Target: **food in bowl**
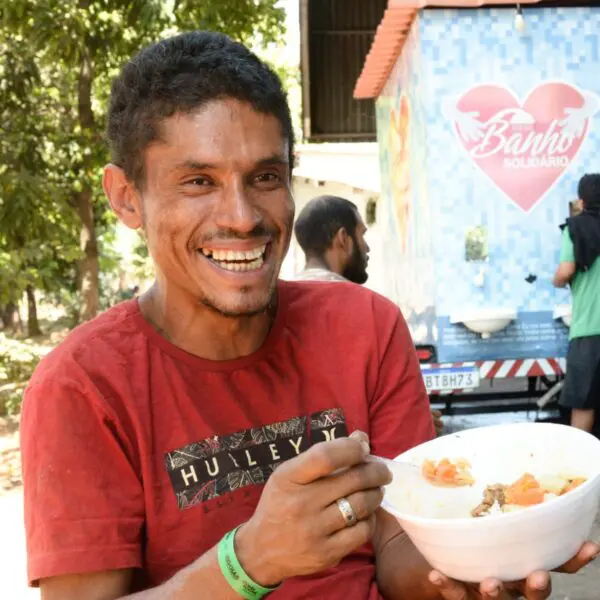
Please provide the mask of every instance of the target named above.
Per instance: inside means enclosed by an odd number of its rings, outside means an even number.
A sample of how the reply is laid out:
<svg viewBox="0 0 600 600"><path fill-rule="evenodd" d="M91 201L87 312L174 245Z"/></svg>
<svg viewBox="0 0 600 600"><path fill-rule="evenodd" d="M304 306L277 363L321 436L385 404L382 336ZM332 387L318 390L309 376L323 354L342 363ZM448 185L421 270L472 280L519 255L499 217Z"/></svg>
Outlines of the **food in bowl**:
<svg viewBox="0 0 600 600"><path fill-rule="evenodd" d="M415 465L416 469L406 469L386 487L383 508L396 517L400 525L430 565L447 576L462 581L477 583L489 578L505 581L521 580L537 570L551 571L571 559L590 536L598 510L598 500L600 496L600 439L575 428L551 423L511 423L471 429L442 436L411 449L396 457L396 461ZM557 497L563 489L572 487L577 482L564 486L567 479L586 478L584 483L550 501L491 518L473 518L471 512L481 501L487 484L516 482L525 473L532 473L542 486L552 488ZM468 460L471 466L470 471L475 481L474 485L456 487L433 485L422 476L422 466L425 459L436 461L458 457Z"/></svg>
<svg viewBox="0 0 600 600"><path fill-rule="evenodd" d="M459 459L453 462L447 458L444 458L438 462L430 460L424 460L422 467L422 473L425 479L430 483L434 485L449 487L456 487L469 486L473 485L475 481L470 472L471 465L466 459Z"/></svg>
<svg viewBox="0 0 600 600"><path fill-rule="evenodd" d="M526 473L511 485L499 484L488 486L484 490L482 502L472 510L471 515L476 518L501 513L512 512L543 503L563 495L577 488L585 482L586 478L581 477L573 478L553 477L541 482L530 473Z"/></svg>

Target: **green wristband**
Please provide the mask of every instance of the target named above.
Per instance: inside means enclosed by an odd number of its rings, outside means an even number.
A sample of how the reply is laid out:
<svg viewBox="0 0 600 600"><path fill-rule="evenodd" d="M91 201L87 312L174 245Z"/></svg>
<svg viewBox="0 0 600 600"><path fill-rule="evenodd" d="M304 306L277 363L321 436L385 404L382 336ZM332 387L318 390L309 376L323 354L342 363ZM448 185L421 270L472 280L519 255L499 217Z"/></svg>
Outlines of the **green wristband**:
<svg viewBox="0 0 600 600"><path fill-rule="evenodd" d="M253 581L244 570L239 561L235 551L235 536L239 528L239 527L227 533L218 544L218 560L221 571L226 580L231 587L238 595L246 600L259 600L276 590L278 586L273 588L266 588Z"/></svg>

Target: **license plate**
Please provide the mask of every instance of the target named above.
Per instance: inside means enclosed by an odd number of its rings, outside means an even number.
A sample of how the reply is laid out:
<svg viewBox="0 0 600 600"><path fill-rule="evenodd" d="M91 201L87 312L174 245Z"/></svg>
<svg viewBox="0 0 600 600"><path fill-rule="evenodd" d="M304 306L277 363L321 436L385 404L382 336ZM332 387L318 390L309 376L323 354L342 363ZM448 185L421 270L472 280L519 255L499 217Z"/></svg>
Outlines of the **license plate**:
<svg viewBox="0 0 600 600"><path fill-rule="evenodd" d="M428 392L446 392L456 390L472 389L479 387L480 379L479 369L476 367L453 367L451 368L445 368L423 369L423 375L424 381Z"/></svg>

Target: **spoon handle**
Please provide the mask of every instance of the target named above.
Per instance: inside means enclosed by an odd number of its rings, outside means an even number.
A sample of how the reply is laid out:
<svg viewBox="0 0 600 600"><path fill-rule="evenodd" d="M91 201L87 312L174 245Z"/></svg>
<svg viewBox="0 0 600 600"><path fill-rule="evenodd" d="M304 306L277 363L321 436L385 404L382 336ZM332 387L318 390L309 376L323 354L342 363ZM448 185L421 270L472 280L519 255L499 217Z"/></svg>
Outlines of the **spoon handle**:
<svg viewBox="0 0 600 600"><path fill-rule="evenodd" d="M408 476L421 475L421 468L416 464L403 461L394 460L374 455L369 455L366 461L373 462L379 462L383 463L391 470L393 475L397 475L406 477Z"/></svg>

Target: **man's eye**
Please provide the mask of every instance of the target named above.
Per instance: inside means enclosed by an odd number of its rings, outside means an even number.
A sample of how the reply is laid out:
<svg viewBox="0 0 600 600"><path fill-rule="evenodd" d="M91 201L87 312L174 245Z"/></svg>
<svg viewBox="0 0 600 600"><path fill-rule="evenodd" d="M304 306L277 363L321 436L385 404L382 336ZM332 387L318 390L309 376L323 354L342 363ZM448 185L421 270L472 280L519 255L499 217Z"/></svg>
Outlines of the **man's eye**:
<svg viewBox="0 0 600 600"><path fill-rule="evenodd" d="M274 183L279 181L280 180L279 176L275 173L261 173L263 174L259 174L256 178L257 183Z"/></svg>
<svg viewBox="0 0 600 600"><path fill-rule="evenodd" d="M197 177L188 181L187 184L191 185L200 186L206 186L211 184L211 182L208 178L202 177Z"/></svg>

